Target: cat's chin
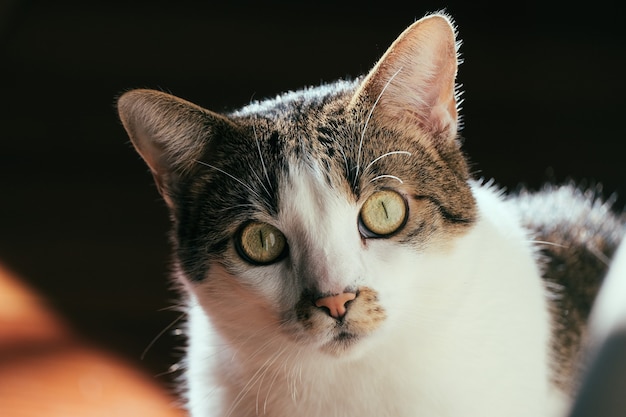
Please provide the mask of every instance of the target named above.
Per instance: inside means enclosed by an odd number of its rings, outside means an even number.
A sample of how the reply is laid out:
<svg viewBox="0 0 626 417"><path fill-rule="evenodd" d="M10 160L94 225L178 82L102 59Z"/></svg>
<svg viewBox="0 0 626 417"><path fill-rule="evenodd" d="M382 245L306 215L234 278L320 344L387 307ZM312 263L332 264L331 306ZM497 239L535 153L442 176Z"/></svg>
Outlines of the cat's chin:
<svg viewBox="0 0 626 417"><path fill-rule="evenodd" d="M346 357L355 355L355 352L363 350L359 348L362 344L363 337L347 332L341 331L332 340L320 346L320 351L325 354L336 357Z"/></svg>
<svg viewBox="0 0 626 417"><path fill-rule="evenodd" d="M317 351L323 356L328 358L332 358L338 361L345 362L349 362L358 360L369 354L373 349L377 349L381 340L381 333L377 331L371 334L363 335L341 334L317 347Z"/></svg>

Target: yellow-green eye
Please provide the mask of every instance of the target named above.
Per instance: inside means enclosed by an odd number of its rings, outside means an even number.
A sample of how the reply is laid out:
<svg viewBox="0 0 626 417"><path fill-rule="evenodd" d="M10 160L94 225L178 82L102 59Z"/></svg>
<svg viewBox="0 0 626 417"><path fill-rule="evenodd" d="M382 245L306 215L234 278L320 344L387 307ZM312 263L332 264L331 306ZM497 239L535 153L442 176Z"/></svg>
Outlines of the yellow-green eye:
<svg viewBox="0 0 626 417"><path fill-rule="evenodd" d="M361 230L365 237L381 237L390 235L397 231L404 226L407 216L407 207L405 199L399 193L389 190L383 190L375 193L368 198L362 206L360 216L361 224L367 230Z"/></svg>
<svg viewBox="0 0 626 417"><path fill-rule="evenodd" d="M266 223L256 222L252 222L245 225L242 229L238 237L237 246L242 257L250 262L258 264L270 264L280 259L285 254L286 246L286 240L283 234L276 228Z"/></svg>

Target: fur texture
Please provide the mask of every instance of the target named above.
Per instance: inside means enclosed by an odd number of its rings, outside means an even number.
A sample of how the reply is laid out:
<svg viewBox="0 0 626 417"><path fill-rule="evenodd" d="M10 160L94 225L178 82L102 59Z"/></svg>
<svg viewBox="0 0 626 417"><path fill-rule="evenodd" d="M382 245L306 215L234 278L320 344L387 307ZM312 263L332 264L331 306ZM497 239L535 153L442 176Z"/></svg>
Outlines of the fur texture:
<svg viewBox="0 0 626 417"><path fill-rule="evenodd" d="M606 266L596 260L610 256L621 236L621 222L603 205L569 187L507 197L492 186L472 179L458 139L457 91L455 86L458 42L449 17L436 13L414 23L397 39L369 74L359 79L310 88L251 104L228 115L219 115L166 93L134 89L119 99L120 117L135 146L147 163L172 214L175 272L187 303L189 345L186 362L186 397L191 416L301 416L306 417L365 416L558 416L567 408L588 311ZM578 216L537 216L542 210L559 211L559 195L581 210ZM537 246L535 239L554 245Z"/></svg>

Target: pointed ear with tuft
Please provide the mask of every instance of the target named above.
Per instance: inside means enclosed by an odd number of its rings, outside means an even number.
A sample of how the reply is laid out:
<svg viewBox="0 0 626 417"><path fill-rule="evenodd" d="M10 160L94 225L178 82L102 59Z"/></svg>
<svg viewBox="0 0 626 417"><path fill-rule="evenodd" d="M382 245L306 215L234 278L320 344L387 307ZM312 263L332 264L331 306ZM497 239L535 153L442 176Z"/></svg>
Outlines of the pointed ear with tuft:
<svg viewBox="0 0 626 417"><path fill-rule="evenodd" d="M351 103L367 103L371 106L376 106L373 111L373 117L381 117L388 122L416 124L437 138L451 138L456 137L458 121L455 82L457 70L457 45L454 26L446 15L434 14L421 19L410 26L395 41L363 81Z"/></svg>
<svg viewBox="0 0 626 417"><path fill-rule="evenodd" d="M150 168L160 193L168 204L172 206L170 191L175 182L195 169L196 161L201 159L206 152L210 142L220 128L231 123L225 117L208 111L196 105L171 95L159 91L138 89L124 93L119 99L117 105L120 118L135 148Z"/></svg>

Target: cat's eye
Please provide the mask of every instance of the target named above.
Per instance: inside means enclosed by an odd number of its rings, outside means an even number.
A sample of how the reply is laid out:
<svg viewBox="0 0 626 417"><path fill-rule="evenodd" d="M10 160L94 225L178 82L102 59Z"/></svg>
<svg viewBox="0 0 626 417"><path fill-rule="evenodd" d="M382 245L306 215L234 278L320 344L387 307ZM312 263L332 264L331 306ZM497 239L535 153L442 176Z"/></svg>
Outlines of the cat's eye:
<svg viewBox="0 0 626 417"><path fill-rule="evenodd" d="M361 209L360 218L361 233L366 237L385 237L394 233L403 227L406 222L408 213L406 201L399 193L391 190L383 190L375 193L366 200Z"/></svg>
<svg viewBox="0 0 626 417"><path fill-rule="evenodd" d="M247 261L255 264L264 265L270 264L279 260L285 255L287 246L285 237L282 232L273 226L266 223L258 222L249 222L239 232L236 242L236 246L240 255Z"/></svg>

